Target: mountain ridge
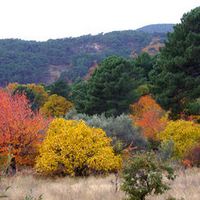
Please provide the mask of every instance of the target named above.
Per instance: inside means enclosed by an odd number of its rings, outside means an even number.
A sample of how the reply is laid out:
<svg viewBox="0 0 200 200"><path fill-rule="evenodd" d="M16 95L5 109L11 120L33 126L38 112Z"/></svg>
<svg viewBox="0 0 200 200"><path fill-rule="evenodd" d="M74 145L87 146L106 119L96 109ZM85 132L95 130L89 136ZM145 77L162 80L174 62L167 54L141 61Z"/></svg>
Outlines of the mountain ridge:
<svg viewBox="0 0 200 200"><path fill-rule="evenodd" d="M173 28L175 24L170 23L168 24L152 24L141 27L135 30L137 31L141 31L149 33L163 33L172 32L173 30Z"/></svg>

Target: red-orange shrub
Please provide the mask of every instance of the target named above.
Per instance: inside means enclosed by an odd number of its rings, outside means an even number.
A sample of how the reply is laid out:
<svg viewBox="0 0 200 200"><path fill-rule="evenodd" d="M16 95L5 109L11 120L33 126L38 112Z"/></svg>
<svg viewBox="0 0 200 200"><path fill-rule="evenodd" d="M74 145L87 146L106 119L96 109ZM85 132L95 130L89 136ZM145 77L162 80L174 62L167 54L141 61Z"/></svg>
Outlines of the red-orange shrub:
<svg viewBox="0 0 200 200"><path fill-rule="evenodd" d="M166 115L166 114L164 111L156 102L151 96L147 95L140 97L139 101L134 104L130 106L132 112L130 117L133 119L134 123L140 127L141 127L144 136L150 139L155 139L157 131L158 132L159 132L165 128L167 120Z"/></svg>

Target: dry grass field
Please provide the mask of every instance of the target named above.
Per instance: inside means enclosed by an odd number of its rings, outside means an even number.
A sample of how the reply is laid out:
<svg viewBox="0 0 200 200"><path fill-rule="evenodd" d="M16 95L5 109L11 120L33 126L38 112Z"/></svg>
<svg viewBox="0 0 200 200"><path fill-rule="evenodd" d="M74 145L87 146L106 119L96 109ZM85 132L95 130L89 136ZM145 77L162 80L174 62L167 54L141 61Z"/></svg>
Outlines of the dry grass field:
<svg viewBox="0 0 200 200"><path fill-rule="evenodd" d="M191 169L184 171L180 171L176 172L177 176L177 177L174 182L172 182L171 186L171 190L170 190L161 196L157 196L149 197L148 200L165 200L171 196L179 200L185 199L183 200L200 200L200 170L193 168L195 169Z"/></svg>
<svg viewBox="0 0 200 200"><path fill-rule="evenodd" d="M42 193L42 200L122 200L125 196L122 191L115 192L115 176L111 175L107 177L72 178L66 177L64 178L50 179L39 178L29 174L24 175L18 174L17 176L2 179L1 184L1 190L7 186L11 186L7 192L8 198L4 199L11 200L37 200ZM200 169L192 169L184 172L177 172L178 176L176 180L172 183L171 187L172 189L165 194L161 196L156 197L152 196L147 199L150 200L166 200L170 195L178 199L191 200L200 200ZM29 195L35 198L25 199L25 195Z"/></svg>

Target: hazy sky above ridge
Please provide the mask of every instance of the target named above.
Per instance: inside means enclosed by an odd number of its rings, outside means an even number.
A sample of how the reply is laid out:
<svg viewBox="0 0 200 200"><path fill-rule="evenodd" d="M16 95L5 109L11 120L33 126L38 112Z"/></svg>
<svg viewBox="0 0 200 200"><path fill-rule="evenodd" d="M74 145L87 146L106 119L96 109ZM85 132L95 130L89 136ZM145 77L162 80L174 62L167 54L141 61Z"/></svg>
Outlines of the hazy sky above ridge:
<svg viewBox="0 0 200 200"><path fill-rule="evenodd" d="M18 38L28 40L36 40L41 41L51 39L61 38L73 36L72 37L88 34L97 34L103 32L108 32L118 30L123 30L136 29L146 25L160 23L179 23L183 14L200 5L200 0L0 0L0 39L5 38Z"/></svg>

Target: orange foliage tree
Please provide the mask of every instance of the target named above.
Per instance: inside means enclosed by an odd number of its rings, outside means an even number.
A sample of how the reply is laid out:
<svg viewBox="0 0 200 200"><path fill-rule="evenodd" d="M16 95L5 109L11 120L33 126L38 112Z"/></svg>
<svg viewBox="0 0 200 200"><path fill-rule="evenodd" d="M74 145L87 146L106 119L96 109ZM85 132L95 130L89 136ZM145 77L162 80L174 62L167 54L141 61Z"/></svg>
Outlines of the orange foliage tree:
<svg viewBox="0 0 200 200"><path fill-rule="evenodd" d="M15 157L16 161L18 165L34 165L35 156L37 155L37 146L41 141L49 121L49 119L45 119L43 116L38 113L34 113L29 106L27 98L23 95L15 95L13 96L7 92L0 88L0 148L0 155L7 155L9 154Z"/></svg>
<svg viewBox="0 0 200 200"><path fill-rule="evenodd" d="M131 110L131 114L130 116L133 120L135 124L141 128L144 135L146 137L150 139L155 139L156 137L156 133L161 131L165 128L167 121L166 113L165 112L156 102L150 95L145 95L140 98L138 102L135 103L130 106Z"/></svg>

